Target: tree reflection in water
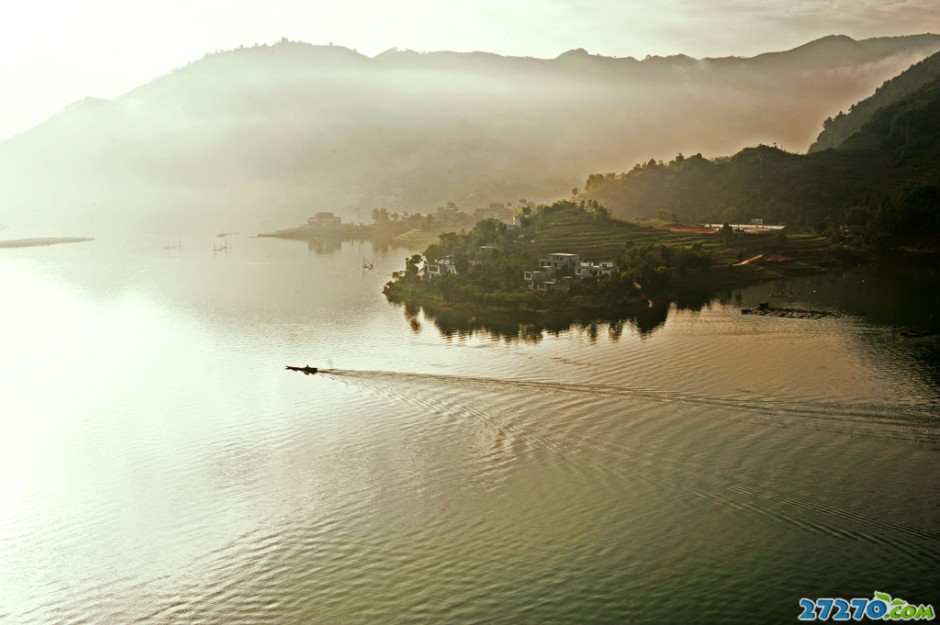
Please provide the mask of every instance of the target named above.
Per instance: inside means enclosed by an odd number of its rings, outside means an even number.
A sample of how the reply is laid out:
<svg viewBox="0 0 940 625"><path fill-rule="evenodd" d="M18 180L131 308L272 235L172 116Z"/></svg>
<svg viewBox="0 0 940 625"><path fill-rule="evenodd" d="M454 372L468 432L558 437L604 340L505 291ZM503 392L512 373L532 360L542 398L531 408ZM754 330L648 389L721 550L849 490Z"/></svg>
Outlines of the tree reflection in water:
<svg viewBox="0 0 940 625"><path fill-rule="evenodd" d="M604 314L564 313L555 312L538 315L531 313L496 312L488 313L470 313L407 302L402 304L405 320L416 334L422 330L422 312L424 321L432 323L442 335L448 338L466 338L477 336L496 338L509 343L518 342L539 343L547 334L557 336L564 332L575 330L582 331L591 343L595 343L604 328L610 340L614 342L619 340L625 329L631 329L643 336L650 335L658 328L664 325L671 309L697 312L714 303L727 304L733 302L740 303L741 293L735 289L719 293L703 288L673 293L671 301L648 308Z"/></svg>
<svg viewBox="0 0 940 625"><path fill-rule="evenodd" d="M403 305L404 318L414 332L419 333L423 327L421 320L422 312L424 321L432 323L442 335L448 338L467 338L475 336L491 337L511 342L539 343L546 334L555 335L574 329L582 329L591 341L595 343L604 325L611 340L618 341L625 328L634 328L641 334L648 334L664 323L668 313L668 307L664 306L618 316L599 316L586 319L579 315L565 315L557 313L535 320L532 316L508 313L472 314L408 303Z"/></svg>

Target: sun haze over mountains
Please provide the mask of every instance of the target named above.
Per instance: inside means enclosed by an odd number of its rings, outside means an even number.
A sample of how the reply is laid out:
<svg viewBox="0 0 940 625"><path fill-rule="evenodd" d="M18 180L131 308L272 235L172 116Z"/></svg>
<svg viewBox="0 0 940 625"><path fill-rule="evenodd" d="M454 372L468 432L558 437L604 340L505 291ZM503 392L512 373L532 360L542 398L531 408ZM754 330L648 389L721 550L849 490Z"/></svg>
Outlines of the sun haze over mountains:
<svg viewBox="0 0 940 625"><path fill-rule="evenodd" d="M872 93L878 85L940 49L940 35L859 40L830 36L785 52L699 60L687 57L610 58L575 49L550 60L479 53L388 51L371 58L341 46L316 46L290 41L211 54L110 101L90 98L70 106L42 124L0 144L0 195L4 224L38 222L64 227L117 225L176 228L224 223L255 230L291 224L322 208L352 217L377 206L417 213L451 201L468 207L523 197L540 201L567 195L593 172L627 169L637 162L671 157L680 152L719 156L759 143L776 144L789 151L806 151L827 119Z"/></svg>

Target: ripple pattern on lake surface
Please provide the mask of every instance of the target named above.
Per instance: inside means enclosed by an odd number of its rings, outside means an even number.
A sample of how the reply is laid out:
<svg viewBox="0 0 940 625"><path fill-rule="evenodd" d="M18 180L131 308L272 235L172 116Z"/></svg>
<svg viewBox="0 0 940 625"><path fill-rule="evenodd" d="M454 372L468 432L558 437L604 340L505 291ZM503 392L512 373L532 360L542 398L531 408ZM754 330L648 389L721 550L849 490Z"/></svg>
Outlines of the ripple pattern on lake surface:
<svg viewBox="0 0 940 625"><path fill-rule="evenodd" d="M742 318L735 308L716 305L697 312L676 311L653 333L593 338L577 328L534 344L508 343L482 336L442 338L429 323L415 330L376 294L381 281L359 272L360 249L347 246L328 258L282 244L251 250L245 240L221 260L132 258L112 271L144 276L117 290L75 268L88 251L63 251L63 267L38 254L0 267L0 279L12 293L0 325L0 471L0 623L496 623L751 622L792 622L801 596L869 596L875 588L918 602L936 602L935 572L940 561L937 391L912 346L892 339L890 330L856 318L815 322ZM284 364L308 364L327 369L312 377L284 371ZM347 290L307 291L337 279ZM401 262L372 253L378 269ZM54 358L69 375L43 367Z"/></svg>

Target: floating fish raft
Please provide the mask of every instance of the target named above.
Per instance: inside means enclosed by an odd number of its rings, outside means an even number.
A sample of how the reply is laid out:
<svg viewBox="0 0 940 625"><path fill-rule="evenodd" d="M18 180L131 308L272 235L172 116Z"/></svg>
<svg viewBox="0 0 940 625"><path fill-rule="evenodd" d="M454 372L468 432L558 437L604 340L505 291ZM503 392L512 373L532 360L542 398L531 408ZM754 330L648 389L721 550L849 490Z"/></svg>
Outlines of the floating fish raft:
<svg viewBox="0 0 940 625"><path fill-rule="evenodd" d="M747 315L757 315L787 318L812 319L818 319L826 317L839 317L839 315L832 312L808 309L777 307L772 307L767 303L762 303L756 308L742 308L741 313Z"/></svg>

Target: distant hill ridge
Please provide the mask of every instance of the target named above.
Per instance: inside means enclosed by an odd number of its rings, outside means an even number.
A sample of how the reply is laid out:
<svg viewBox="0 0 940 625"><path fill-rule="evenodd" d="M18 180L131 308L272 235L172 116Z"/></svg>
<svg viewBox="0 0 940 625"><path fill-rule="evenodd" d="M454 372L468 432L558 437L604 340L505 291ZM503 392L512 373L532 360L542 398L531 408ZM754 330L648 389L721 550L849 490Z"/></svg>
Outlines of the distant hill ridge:
<svg viewBox="0 0 940 625"><path fill-rule="evenodd" d="M540 69L548 72L569 71L573 67L587 67L617 74L655 67L701 65L727 66L733 64L794 69L800 71L811 69L831 69L876 61L906 50L940 49L940 34L922 34L899 37L887 37L856 40L844 35L827 36L790 50L764 53L751 57L708 57L697 59L684 54L662 56L650 55L641 60L631 56L615 57L593 54L582 48L568 50L553 58L501 55L484 51L464 52L442 51L424 52L393 48L371 57L342 46L320 45L288 41L270 45L261 45L211 53L170 74L219 58L236 57L242 62L249 58L261 62L292 60L342 67L405 68L441 68L467 70L512 70L527 72Z"/></svg>
<svg viewBox="0 0 940 625"><path fill-rule="evenodd" d="M872 92L877 85L940 49L938 34L856 41L842 37L825 38L796 49L749 58L695 59L681 55L638 59L603 57L575 49L550 60L476 53L389 51L370 58L343 47L288 42L214 53L108 102L88 98L0 145L0 220L11 226L31 220L45 224L129 224L174 232L188 225L268 230L298 223L317 210L332 210L347 217L379 207L412 212L427 211L452 200L468 210L494 201L549 200L568 195L590 173L678 153L728 154L762 141L802 150L814 140L822 120Z"/></svg>

